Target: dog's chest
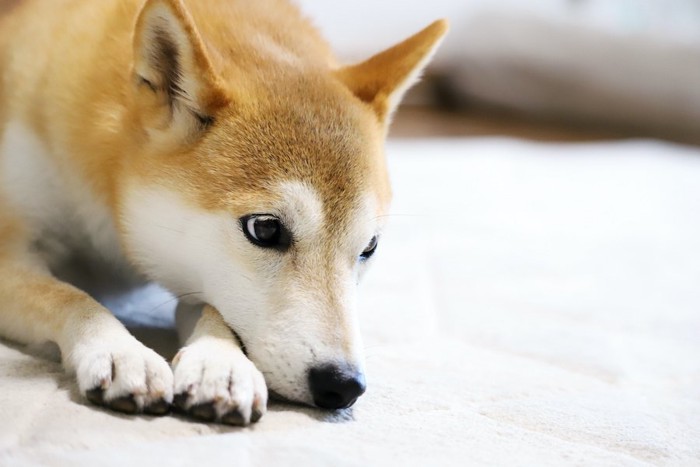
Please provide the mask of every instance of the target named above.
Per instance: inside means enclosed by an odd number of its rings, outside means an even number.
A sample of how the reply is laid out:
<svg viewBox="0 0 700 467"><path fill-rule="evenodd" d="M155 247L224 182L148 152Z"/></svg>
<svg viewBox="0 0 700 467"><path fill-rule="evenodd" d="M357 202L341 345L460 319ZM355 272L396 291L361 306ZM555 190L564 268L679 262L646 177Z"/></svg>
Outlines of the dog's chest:
<svg viewBox="0 0 700 467"><path fill-rule="evenodd" d="M31 228L34 244L49 266L56 266L71 257L77 255L88 260L98 260L116 266L119 270L128 269L120 247L114 223L106 204L98 200L91 191L86 180L81 180L74 169L58 162L58 158L51 154L39 138L22 123L10 122L0 140L0 194Z"/></svg>

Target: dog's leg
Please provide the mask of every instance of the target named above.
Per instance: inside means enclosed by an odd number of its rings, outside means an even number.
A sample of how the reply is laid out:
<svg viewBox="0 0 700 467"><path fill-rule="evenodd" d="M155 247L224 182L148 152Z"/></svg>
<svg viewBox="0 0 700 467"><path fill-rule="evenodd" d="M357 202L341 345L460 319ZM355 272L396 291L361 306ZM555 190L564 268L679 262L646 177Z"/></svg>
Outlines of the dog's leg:
<svg viewBox="0 0 700 467"><path fill-rule="evenodd" d="M80 391L91 401L127 413L144 412L154 414L166 413L172 400L172 371L164 359L135 339L112 314L84 292L53 277L40 261L25 252L21 255L7 253L7 249L0 248L0 335L28 345L50 341L58 343L65 368L75 371Z"/></svg>
<svg viewBox="0 0 700 467"><path fill-rule="evenodd" d="M223 320L218 311L206 305L186 345L173 360L175 383L175 406L196 418L236 425L244 425L257 422L266 410L267 398L267 389L263 376L243 352L237 338Z"/></svg>

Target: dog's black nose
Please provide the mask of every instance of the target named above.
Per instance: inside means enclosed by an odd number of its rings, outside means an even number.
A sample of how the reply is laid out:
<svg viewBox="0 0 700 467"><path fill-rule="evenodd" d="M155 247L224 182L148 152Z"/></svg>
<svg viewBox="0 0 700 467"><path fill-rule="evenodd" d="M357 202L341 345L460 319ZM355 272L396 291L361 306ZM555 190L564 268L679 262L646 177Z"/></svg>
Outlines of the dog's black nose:
<svg viewBox="0 0 700 467"><path fill-rule="evenodd" d="M310 388L315 404L319 407L327 409L339 409L349 407L365 392L366 386L364 374L358 371L349 365L327 364L310 370L308 375Z"/></svg>

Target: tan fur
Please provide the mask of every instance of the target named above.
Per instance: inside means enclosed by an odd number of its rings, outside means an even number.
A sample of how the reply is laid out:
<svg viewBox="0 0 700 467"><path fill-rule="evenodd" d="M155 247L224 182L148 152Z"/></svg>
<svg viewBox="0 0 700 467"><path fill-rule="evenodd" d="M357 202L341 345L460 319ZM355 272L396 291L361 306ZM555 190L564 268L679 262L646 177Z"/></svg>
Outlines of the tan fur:
<svg viewBox="0 0 700 467"><path fill-rule="evenodd" d="M384 214L391 196L382 147L389 117L403 92L446 31L445 21L437 22L411 38L359 65L340 68L325 42L293 5L281 0L59 0L26 0L6 3L0 13L0 139L11 122L20 122L39 138L61 173L72 174L97 202L106 205L118 231L128 262L139 270L139 260L124 242L124 196L135 186L165 186L179 193L197 209L229 213L234 218L281 196L275 190L281 180L305 182L320 192L328 228L318 248L331 251L337 232L346 228L361 197L370 192L376 200L377 216ZM77 349L72 326L86 339L98 332L88 324L93 321L110 322L112 316L85 293L53 278L31 249L39 237L23 214L5 203L0 186L0 333L19 341L57 340L66 358ZM176 33L160 35L162 25L174 25ZM168 80L177 74L182 89L173 89ZM168 49L178 45L177 66ZM325 290L327 297L334 297L334 290Z"/></svg>

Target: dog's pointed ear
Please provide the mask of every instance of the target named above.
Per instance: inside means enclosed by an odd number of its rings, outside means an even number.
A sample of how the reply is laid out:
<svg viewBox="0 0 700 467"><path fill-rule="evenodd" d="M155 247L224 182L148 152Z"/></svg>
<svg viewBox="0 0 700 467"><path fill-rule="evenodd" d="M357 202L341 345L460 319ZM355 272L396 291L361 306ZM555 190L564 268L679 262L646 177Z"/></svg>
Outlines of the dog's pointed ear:
<svg viewBox="0 0 700 467"><path fill-rule="evenodd" d="M134 39L134 56L133 71L137 94L135 103L138 107L140 120L148 132L166 132L169 140L175 137L191 138L209 126L214 120L216 111L228 102L219 79L212 67L200 36L189 13L180 0L147 0L141 11L137 21Z"/></svg>
<svg viewBox="0 0 700 467"><path fill-rule="evenodd" d="M424 29L400 43L358 64L345 67L336 71L336 76L361 100L371 105L382 123L387 126L393 112L397 107L404 94L419 78L421 72L431 58L448 29L448 23L445 19L436 21Z"/></svg>

